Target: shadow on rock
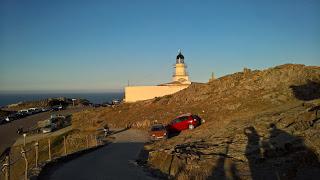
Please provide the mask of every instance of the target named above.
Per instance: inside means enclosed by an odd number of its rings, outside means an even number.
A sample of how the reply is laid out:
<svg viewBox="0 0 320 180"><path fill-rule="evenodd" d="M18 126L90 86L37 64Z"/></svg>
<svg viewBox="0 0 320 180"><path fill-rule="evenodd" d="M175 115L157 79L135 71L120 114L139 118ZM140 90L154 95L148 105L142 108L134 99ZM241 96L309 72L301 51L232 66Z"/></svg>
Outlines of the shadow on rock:
<svg viewBox="0 0 320 180"><path fill-rule="evenodd" d="M168 139L172 138L173 137L177 136L182 132L180 131L178 132L169 132L168 135Z"/></svg>
<svg viewBox="0 0 320 180"><path fill-rule="evenodd" d="M316 99L320 98L320 84L316 82L312 81L308 81L307 84L303 85L295 86L294 85L290 86L294 94L297 99L307 101Z"/></svg>
<svg viewBox="0 0 320 180"><path fill-rule="evenodd" d="M254 127L249 127L245 128L244 132L248 139L248 141L245 154L248 160L249 165L252 179L261 179L262 176L265 179L290 179L294 178L311 179L317 179L320 175L320 168L319 161L317 156L312 150L305 146L303 139L299 137L289 134L286 132L277 128L275 124L270 124L270 128L269 131L270 135L268 139L262 142L258 133Z"/></svg>
<svg viewBox="0 0 320 180"><path fill-rule="evenodd" d="M229 145L226 146L225 152L220 154L215 167L212 172L212 175L207 179L217 179L221 180L230 179L235 180L240 179L238 175L238 171L235 163L230 160L227 159L227 155L229 150Z"/></svg>
<svg viewBox="0 0 320 180"><path fill-rule="evenodd" d="M115 131L109 131L107 135L105 136L109 136L113 135L126 131L130 129L132 127L128 127Z"/></svg>

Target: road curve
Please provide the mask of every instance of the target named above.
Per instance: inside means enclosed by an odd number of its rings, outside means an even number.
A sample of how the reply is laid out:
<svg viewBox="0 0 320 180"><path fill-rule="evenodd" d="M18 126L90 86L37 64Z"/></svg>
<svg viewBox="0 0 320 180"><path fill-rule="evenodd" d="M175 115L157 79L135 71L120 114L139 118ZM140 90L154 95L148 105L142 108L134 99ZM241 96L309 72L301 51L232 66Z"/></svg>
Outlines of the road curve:
<svg viewBox="0 0 320 180"><path fill-rule="evenodd" d="M135 161L143 147L143 145L147 139L147 134L143 131L132 129L128 129L130 130L123 131L114 135L115 139L115 142L106 146L101 148L75 159L52 168L49 171L44 179L59 180L68 180L72 179L83 180L103 180L108 179L112 180L127 179L133 180L138 179L154 179L147 174L142 168L136 165Z"/></svg>
<svg viewBox="0 0 320 180"><path fill-rule="evenodd" d="M25 130L27 130L35 126L36 126L38 121L43 120L49 118L51 114L61 114L63 115L77 112L85 110L91 108L89 107L80 107L76 108L69 108L65 110L59 111L49 112L45 112L33 115L17 120L11 122L6 124L0 125L0 154L7 148L12 146L17 139L22 136L16 133L16 130L20 127L21 127Z"/></svg>

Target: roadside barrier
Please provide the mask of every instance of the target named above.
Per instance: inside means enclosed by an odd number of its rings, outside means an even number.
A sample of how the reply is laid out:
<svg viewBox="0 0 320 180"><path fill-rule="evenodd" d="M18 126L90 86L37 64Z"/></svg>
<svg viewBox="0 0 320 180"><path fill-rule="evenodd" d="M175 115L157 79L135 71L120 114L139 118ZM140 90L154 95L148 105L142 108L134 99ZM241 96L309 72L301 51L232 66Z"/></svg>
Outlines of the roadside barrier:
<svg viewBox="0 0 320 180"><path fill-rule="evenodd" d="M84 135L80 135L77 137L69 136L57 137L52 137L35 141L28 143L26 143L28 137L24 134L24 141L22 145L12 147L5 150L0 156L0 179L8 180L21 179L27 180L31 175L32 171L39 171L42 166L51 161L58 158L83 150L99 146L104 142L100 139L104 136L97 136L97 132L92 134Z"/></svg>

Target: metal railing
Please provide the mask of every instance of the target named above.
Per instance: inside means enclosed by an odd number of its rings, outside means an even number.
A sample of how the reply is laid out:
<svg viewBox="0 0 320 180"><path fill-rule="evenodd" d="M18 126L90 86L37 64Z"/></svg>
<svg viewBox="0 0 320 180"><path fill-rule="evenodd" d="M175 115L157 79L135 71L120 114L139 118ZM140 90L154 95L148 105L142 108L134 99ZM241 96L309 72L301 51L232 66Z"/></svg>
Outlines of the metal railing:
<svg viewBox="0 0 320 180"><path fill-rule="evenodd" d="M8 148L0 155L0 179L10 180L13 179L23 179L27 180L30 176L29 172L32 170L39 169L40 167L53 160L67 155L87 149L95 147L102 144L101 136L98 136L96 132L93 134L83 135L80 137L74 137L66 135L61 139L61 137L50 137L39 141L35 141L26 144L25 142L21 145Z"/></svg>

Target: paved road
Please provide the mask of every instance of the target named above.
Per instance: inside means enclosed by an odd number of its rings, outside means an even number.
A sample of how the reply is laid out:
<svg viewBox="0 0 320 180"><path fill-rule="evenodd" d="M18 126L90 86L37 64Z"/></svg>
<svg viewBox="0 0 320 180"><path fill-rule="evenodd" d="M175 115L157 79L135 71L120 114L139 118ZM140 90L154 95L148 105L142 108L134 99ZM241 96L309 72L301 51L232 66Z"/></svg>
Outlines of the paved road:
<svg viewBox="0 0 320 180"><path fill-rule="evenodd" d="M48 172L48 176L43 179L60 180L68 180L72 179L83 180L115 180L128 179L132 180L139 179L153 179L152 177L148 176L146 172L144 172L142 168L138 166L134 163L143 147L144 142L146 142L147 138L147 133L138 130L130 129L115 135L115 142L106 146L101 148L68 162L56 167L54 167Z"/></svg>
<svg viewBox="0 0 320 180"><path fill-rule="evenodd" d="M41 113L29 116L6 124L0 125L0 154L8 147L9 147L21 136L16 133L17 128L22 127L25 131L25 129L29 129L35 126L36 126L37 122L41 120L43 120L49 118L51 113L54 113L52 112L45 112ZM81 111L90 107L82 107L80 108L72 108L60 111L55 113L63 114L63 115Z"/></svg>

